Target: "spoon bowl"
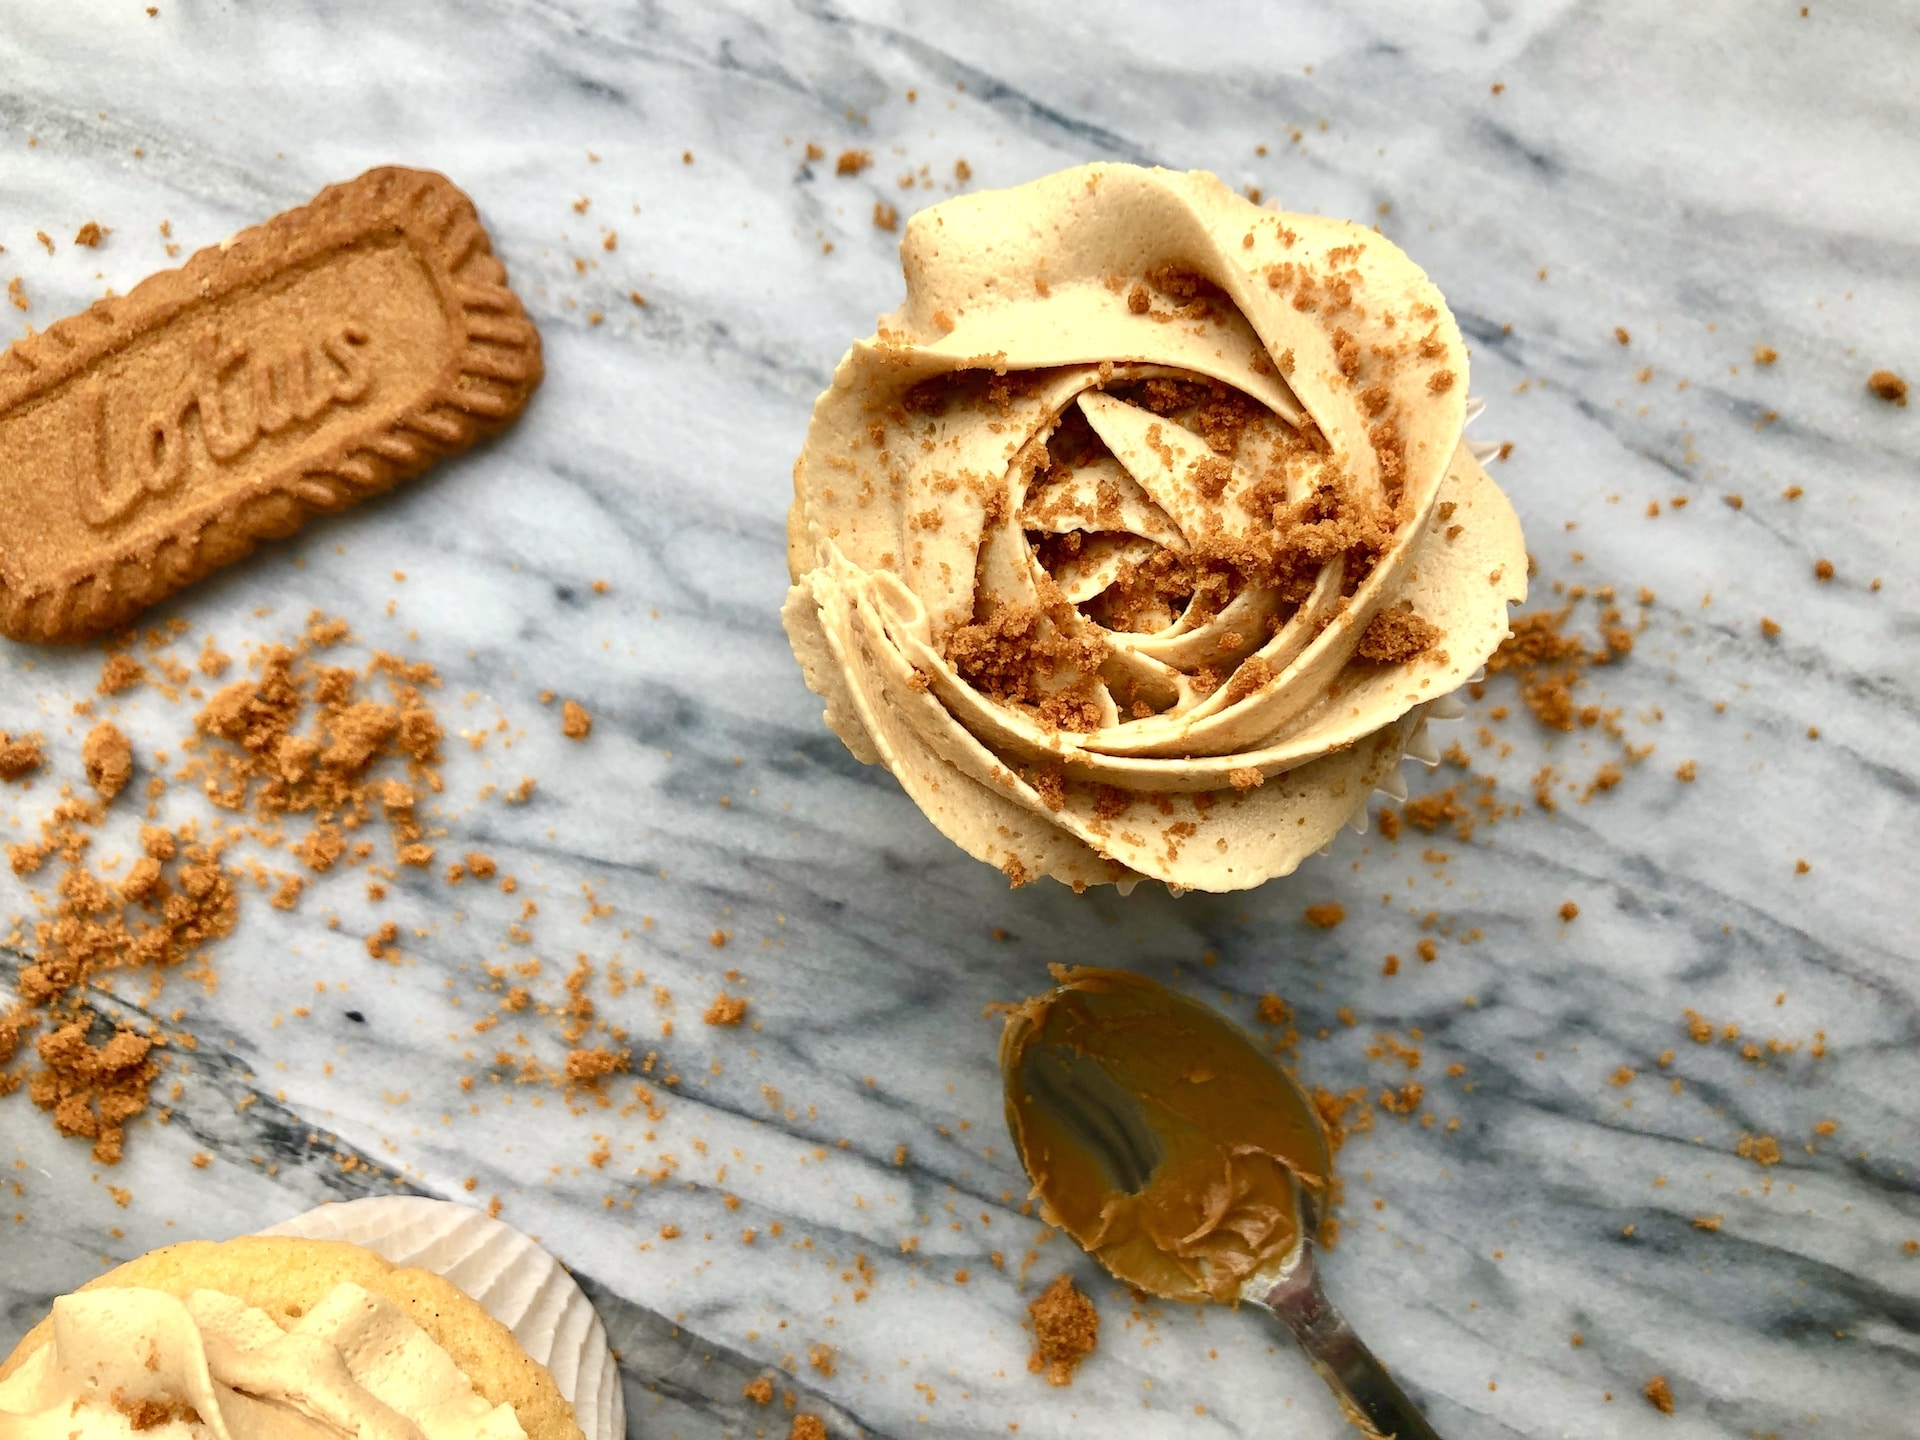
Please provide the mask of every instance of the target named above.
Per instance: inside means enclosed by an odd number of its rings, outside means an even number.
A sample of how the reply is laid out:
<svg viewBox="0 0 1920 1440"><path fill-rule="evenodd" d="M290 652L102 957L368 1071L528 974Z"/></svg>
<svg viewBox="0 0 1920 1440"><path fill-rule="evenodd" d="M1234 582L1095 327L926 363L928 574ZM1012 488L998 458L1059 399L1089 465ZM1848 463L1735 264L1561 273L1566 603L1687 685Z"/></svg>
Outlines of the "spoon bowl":
<svg viewBox="0 0 1920 1440"><path fill-rule="evenodd" d="M1330 1147L1317 1110L1298 1083L1224 1016L1143 976L1117 970L1055 967L1056 988L1008 1009L1000 1052L1008 1125L1048 1221L1064 1229L1117 1278L1149 1294L1196 1303L1253 1303L1272 1312L1287 1326L1357 1427L1371 1436L1439 1440L1435 1432L1324 1295L1315 1263L1315 1238L1332 1172Z"/></svg>

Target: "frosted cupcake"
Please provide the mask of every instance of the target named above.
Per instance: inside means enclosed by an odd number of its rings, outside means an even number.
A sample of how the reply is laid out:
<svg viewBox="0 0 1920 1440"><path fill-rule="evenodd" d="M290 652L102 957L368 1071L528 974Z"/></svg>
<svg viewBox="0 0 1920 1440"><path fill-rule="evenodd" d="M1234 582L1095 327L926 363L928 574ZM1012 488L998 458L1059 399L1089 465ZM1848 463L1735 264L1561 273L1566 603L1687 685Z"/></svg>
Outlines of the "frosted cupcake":
<svg viewBox="0 0 1920 1440"><path fill-rule="evenodd" d="M1527 561L1518 519L1464 442L1468 360L1456 323L1426 275L1393 244L1359 225L1256 208L1209 175L1094 164L1005 191L957 198L915 216L901 244L907 301L841 360L795 467L785 626L828 723L862 761L885 764L943 833L1020 884L1044 874L1078 887L1156 878L1175 888L1238 890L1293 871L1392 778L1434 704L1471 678L1508 632L1507 607L1525 596Z"/></svg>
<svg viewBox="0 0 1920 1440"><path fill-rule="evenodd" d="M137 1432L149 1440L613 1440L603 1423L585 1438L572 1401L553 1373L486 1304L434 1270L396 1264L365 1244L281 1234L184 1243L148 1253L61 1297L0 1367L0 1432L30 1440L116 1440ZM320 1228L359 1228L388 1243L407 1230L461 1236L456 1246L491 1271L512 1267L522 1236L461 1206L401 1198L322 1208ZM564 1334L552 1314L533 1317L548 1351L556 1338L572 1354L606 1346L596 1318L589 1333ZM584 1307L584 1298L549 1257L546 1263ZM568 1309L565 1295L548 1285L544 1299ZM597 1394L593 1417L616 1420Z"/></svg>
<svg viewBox="0 0 1920 1440"><path fill-rule="evenodd" d="M185 1437L348 1436L441 1440L579 1440L580 1433L549 1375L518 1348L510 1334L457 1288L427 1272L395 1268L369 1251L338 1242L250 1237L218 1243L191 1242L150 1253L55 1301L51 1315L22 1341L0 1378L0 1423L18 1435L90 1439L137 1432Z"/></svg>

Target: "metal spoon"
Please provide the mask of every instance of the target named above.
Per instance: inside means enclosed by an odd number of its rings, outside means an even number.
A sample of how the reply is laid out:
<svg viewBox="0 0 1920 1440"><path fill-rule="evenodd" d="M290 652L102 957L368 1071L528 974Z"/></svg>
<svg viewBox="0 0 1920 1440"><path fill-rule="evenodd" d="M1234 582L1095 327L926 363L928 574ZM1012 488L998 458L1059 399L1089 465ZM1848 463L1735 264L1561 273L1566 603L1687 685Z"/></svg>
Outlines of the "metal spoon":
<svg viewBox="0 0 1920 1440"><path fill-rule="evenodd" d="M1220 1013L1133 973L1082 968L1055 971L1060 987L1010 1010L1000 1046L1007 1116L1011 1133L1049 1220L1062 1226L1121 1281L1164 1298L1258 1304L1284 1322L1356 1427L1378 1440L1440 1440L1436 1432L1324 1294L1314 1260L1314 1241L1332 1161L1318 1113L1297 1084Z"/></svg>

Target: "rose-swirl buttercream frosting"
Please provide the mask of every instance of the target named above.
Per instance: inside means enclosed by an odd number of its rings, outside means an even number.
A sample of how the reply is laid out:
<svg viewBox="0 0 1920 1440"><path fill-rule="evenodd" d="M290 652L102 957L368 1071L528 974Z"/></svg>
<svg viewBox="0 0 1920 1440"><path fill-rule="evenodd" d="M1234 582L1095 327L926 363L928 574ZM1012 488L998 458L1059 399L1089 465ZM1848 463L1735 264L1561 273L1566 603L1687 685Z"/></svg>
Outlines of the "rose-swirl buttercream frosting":
<svg viewBox="0 0 1920 1440"><path fill-rule="evenodd" d="M1379 233L1350 223L1256 207L1208 175L1093 164L1009 190L954 198L914 217L901 243L906 303L845 355L817 406L794 474L785 623L809 685L826 700L826 720L860 760L885 764L943 833L1020 884L1044 874L1077 887L1151 877L1178 888L1238 890L1293 871L1391 779L1432 704L1472 677L1508 632L1508 605L1525 597L1527 559L1516 515L1465 444L1468 356L1451 312L1424 272Z"/></svg>

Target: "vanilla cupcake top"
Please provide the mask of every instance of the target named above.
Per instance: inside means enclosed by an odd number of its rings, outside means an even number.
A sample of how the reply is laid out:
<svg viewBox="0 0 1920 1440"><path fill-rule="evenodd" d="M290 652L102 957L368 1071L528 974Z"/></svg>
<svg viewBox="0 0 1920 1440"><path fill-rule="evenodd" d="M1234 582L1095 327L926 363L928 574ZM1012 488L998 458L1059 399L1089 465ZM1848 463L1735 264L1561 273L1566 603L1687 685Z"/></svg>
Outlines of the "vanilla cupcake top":
<svg viewBox="0 0 1920 1440"><path fill-rule="evenodd" d="M396 1302L351 1283L339 1283L286 1331L268 1314L218 1290L194 1290L183 1298L145 1288L109 1288L64 1295L53 1303L50 1339L0 1383L0 1433L25 1440L174 1440L527 1440L512 1404L489 1404L444 1350L425 1334Z"/></svg>
<svg viewBox="0 0 1920 1440"><path fill-rule="evenodd" d="M1450 312L1422 271L1388 240L1358 225L1256 208L1209 175L1094 164L1006 191L961 197L916 215L901 242L907 301L840 362L796 464L786 628L829 723L861 760L884 763L947 836L1021 883L1044 873L1077 887L1152 877L1182 888L1236 890L1288 872L1327 842L1397 765L1428 704L1469 679L1507 634L1507 605L1524 596L1527 558L1513 509L1463 446L1468 356Z"/></svg>

